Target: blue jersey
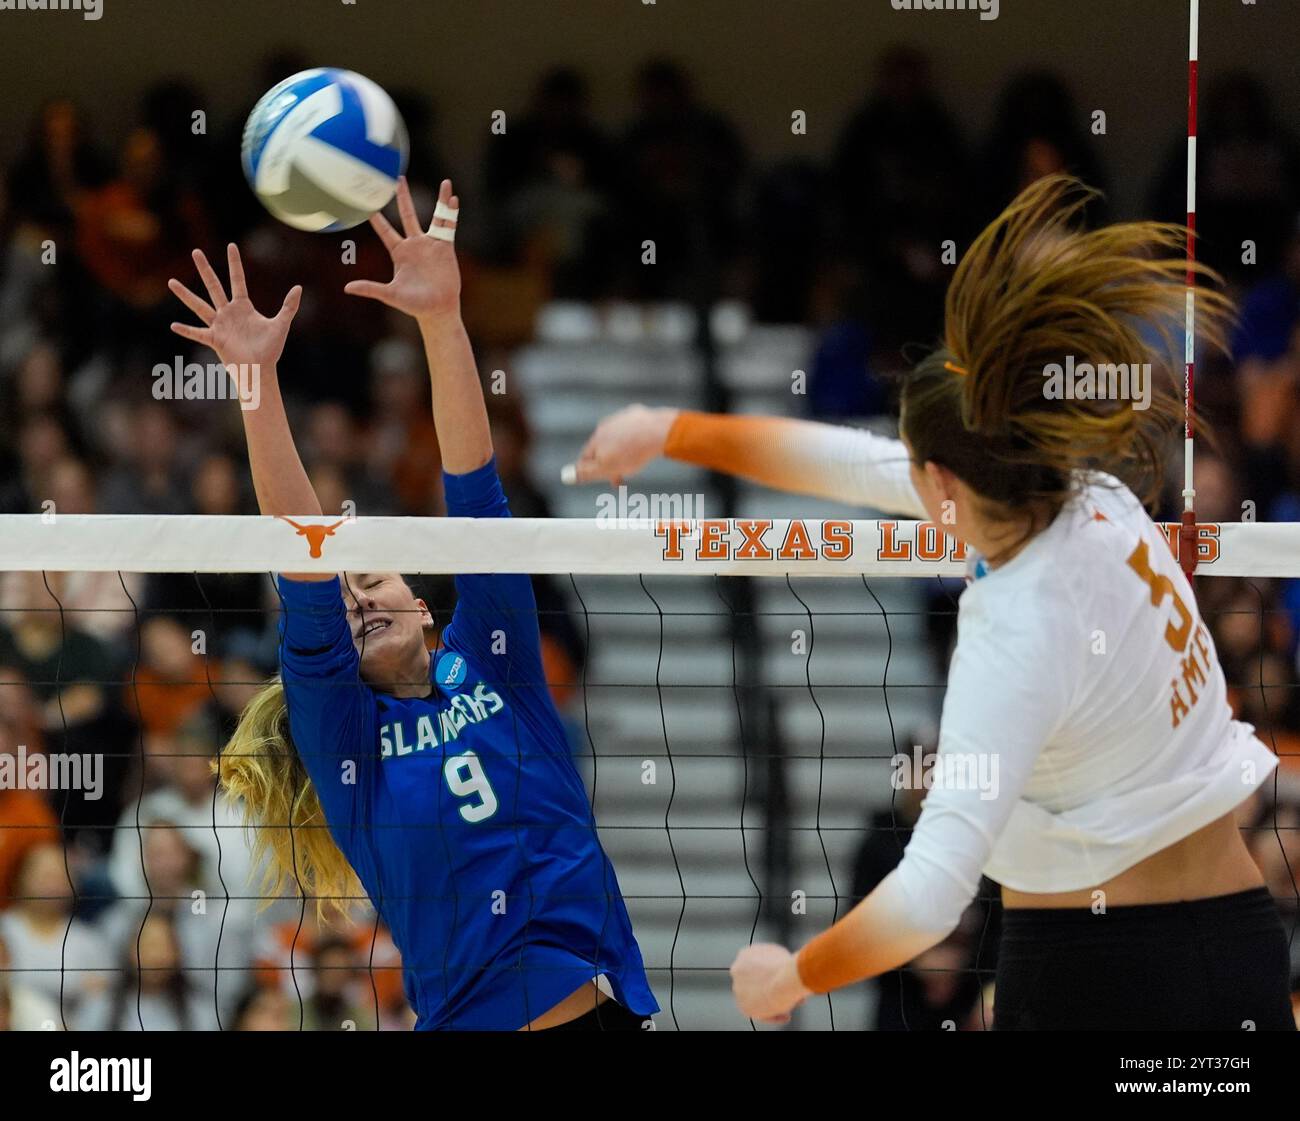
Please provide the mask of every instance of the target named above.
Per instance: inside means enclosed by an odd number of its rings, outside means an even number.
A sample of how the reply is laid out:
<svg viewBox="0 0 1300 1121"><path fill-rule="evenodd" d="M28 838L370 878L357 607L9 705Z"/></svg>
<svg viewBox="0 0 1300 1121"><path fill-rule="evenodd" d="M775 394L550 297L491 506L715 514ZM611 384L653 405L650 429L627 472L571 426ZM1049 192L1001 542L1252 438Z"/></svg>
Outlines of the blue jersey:
<svg viewBox="0 0 1300 1121"><path fill-rule="evenodd" d="M545 683L531 580L525 575L456 576L458 605L429 666L433 693L422 699L398 699L363 684L338 579L305 583L281 578L281 668L293 741L320 798L331 834L387 924L402 955L407 996L418 1017L417 1029L518 1029L603 973L620 1003L641 1016L657 1011L614 871L598 840L590 804ZM478 517L510 516L493 463L463 476L444 475L449 515Z"/></svg>

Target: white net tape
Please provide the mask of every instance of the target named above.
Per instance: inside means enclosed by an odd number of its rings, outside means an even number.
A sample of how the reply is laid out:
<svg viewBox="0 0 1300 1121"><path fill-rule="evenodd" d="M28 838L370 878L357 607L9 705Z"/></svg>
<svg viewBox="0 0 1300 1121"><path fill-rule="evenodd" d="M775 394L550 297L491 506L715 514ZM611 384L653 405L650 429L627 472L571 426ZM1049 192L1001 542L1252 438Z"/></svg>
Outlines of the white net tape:
<svg viewBox="0 0 1300 1121"><path fill-rule="evenodd" d="M387 517L286 519L267 517L68 515L25 515L0 518L0 571L243 572L327 572L371 570L380 557L386 570L430 574L522 572L543 574L881 576L961 576L965 569L965 552L931 523L896 520L722 519L684 522L562 519L482 519ZM1198 575L1237 577L1300 577L1300 524L1205 523L1198 527ZM1170 522L1162 527L1176 550L1178 526Z"/></svg>

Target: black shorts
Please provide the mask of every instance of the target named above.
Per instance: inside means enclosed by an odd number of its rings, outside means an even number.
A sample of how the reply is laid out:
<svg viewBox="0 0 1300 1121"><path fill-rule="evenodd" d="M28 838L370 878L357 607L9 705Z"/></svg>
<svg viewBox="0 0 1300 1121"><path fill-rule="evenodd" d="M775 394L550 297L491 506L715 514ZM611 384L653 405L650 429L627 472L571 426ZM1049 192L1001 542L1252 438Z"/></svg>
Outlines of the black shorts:
<svg viewBox="0 0 1300 1121"><path fill-rule="evenodd" d="M589 1012L575 1019L553 1027L539 1030L546 1031L637 1031L653 1029L653 1021L651 1017L636 1014L614 1000L606 1000Z"/></svg>
<svg viewBox="0 0 1300 1121"><path fill-rule="evenodd" d="M1112 908L1103 915L1087 909L1005 909L994 996L994 1030L1296 1030L1289 995L1289 958L1287 940L1277 909L1264 887L1197 901Z"/></svg>

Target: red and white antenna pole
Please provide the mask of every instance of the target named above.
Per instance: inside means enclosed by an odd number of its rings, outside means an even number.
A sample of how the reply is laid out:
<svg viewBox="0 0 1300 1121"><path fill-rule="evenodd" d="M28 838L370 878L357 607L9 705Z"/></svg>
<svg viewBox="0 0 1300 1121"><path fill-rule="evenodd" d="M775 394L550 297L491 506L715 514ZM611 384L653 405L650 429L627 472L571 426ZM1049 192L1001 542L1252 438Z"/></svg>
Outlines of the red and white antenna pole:
<svg viewBox="0 0 1300 1121"><path fill-rule="evenodd" d="M1184 507L1179 535L1179 560L1182 568L1190 580L1197 566L1197 540L1194 477L1194 441L1195 429L1194 392L1196 325L1196 275L1194 267L1196 259L1196 202L1199 10L1201 0L1190 0L1188 71L1187 182L1187 247L1184 398L1185 406L1184 437Z"/></svg>

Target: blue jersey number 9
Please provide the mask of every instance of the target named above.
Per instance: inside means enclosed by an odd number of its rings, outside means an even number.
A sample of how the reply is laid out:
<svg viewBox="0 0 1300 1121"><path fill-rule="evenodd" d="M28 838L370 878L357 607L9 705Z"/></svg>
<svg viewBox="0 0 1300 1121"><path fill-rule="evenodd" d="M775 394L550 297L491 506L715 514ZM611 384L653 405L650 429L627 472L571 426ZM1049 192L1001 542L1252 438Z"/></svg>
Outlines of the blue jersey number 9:
<svg viewBox="0 0 1300 1121"><path fill-rule="evenodd" d="M444 767L444 777L451 792L457 798L477 798L476 802L463 804L458 808L462 818L469 823L476 823L491 817L498 809L498 800L489 782L478 757L472 750L446 759Z"/></svg>

